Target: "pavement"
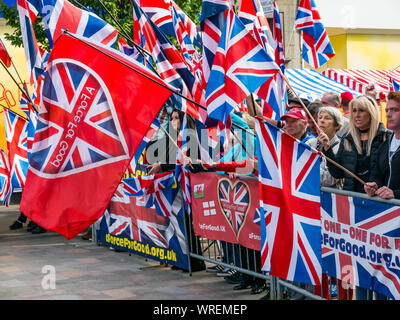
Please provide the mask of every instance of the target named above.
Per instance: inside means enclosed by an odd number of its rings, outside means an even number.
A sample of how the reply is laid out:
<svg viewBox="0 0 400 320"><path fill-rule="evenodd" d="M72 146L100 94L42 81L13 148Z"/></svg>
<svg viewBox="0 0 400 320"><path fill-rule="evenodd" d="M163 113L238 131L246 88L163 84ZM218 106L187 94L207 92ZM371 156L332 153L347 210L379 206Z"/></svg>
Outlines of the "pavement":
<svg viewBox="0 0 400 320"><path fill-rule="evenodd" d="M0 208L0 300L249 300L259 300L266 292L256 295L250 295L250 289L236 291L232 289L234 285L227 283L224 279L206 271L194 272L191 276L187 273L164 266L158 262L124 252L116 252L105 246L96 244L88 240L84 240L79 236L69 240L54 232L49 232L34 235L26 231L26 224L19 230L9 230L9 226L14 222L19 213L17 204Z"/></svg>

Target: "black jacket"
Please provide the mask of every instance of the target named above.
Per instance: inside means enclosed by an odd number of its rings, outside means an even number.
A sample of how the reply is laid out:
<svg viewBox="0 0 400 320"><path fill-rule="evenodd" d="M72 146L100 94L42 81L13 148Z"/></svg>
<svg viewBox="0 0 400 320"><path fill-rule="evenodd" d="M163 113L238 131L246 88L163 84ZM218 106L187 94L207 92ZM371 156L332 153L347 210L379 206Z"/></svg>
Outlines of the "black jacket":
<svg viewBox="0 0 400 320"><path fill-rule="evenodd" d="M392 157L391 161L389 161L389 150L390 146L394 133L388 130L387 139L379 146L377 154L371 159L371 165L372 165L370 181L377 183L379 187L386 186L393 190L396 199L400 199L400 149L399 147Z"/></svg>
<svg viewBox="0 0 400 320"><path fill-rule="evenodd" d="M344 136L340 143L338 151L336 157L331 148L328 150L323 152L325 155L353 173L356 173L358 158L358 153L355 147L354 140L349 132L346 136ZM344 183L343 190L356 191L356 186L357 180L355 179L344 171L328 161L327 163L329 171L333 177L337 179L344 178ZM387 138L387 130L381 122L380 124L377 133L372 143L370 156L371 162L377 156L378 150L380 146ZM346 140L350 143L351 151L345 151L344 144Z"/></svg>
<svg viewBox="0 0 400 320"><path fill-rule="evenodd" d="M150 141L147 147L146 152L146 159L149 164L152 164L156 162L160 162L162 172L171 171L175 171L176 161L177 149L176 145L172 142L168 136L164 136L161 138L156 140ZM200 152L197 142L195 148L188 148L188 155L192 160L192 166L188 168L192 172L197 172L204 171L203 167L195 161L200 158ZM194 139L191 141L196 141L194 137L189 134L188 139ZM176 133L171 135L172 138L176 138ZM193 154L191 154L191 150Z"/></svg>

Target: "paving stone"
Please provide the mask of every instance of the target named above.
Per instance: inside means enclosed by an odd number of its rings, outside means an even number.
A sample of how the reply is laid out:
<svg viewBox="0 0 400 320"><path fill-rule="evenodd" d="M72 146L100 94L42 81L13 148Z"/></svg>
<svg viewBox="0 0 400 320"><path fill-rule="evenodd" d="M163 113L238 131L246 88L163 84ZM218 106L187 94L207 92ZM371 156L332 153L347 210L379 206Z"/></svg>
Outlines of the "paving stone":
<svg viewBox="0 0 400 320"><path fill-rule="evenodd" d="M35 235L26 232L26 228L12 231L8 229L18 215L18 206L11 206L6 210L0 209L0 300L118 300L122 299L149 300L193 299L208 300L234 300L259 299L260 295L254 296L245 291L237 292L232 290L232 286L213 274L203 272L196 272L191 276L187 273L161 266L158 262L124 252L116 252L103 245L97 245L90 241L84 240L79 236L71 240L67 240L62 236L52 232ZM41 273L44 265L52 265L55 269L56 290L46 290L42 288L42 280L46 273Z"/></svg>
<svg viewBox="0 0 400 320"><path fill-rule="evenodd" d="M11 288L24 286L25 285L24 282L21 281L16 279L9 279L11 280L0 281L0 287L7 288Z"/></svg>

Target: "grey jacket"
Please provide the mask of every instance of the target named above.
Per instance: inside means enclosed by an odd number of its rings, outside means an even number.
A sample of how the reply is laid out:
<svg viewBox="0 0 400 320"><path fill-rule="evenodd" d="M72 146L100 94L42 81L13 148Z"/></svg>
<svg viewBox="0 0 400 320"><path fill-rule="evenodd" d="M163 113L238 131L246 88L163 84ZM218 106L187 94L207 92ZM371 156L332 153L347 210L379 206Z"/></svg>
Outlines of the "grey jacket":
<svg viewBox="0 0 400 320"><path fill-rule="evenodd" d="M324 155L321 153L320 174L320 182L321 186L334 188L341 189L343 188L343 179L337 179L333 177L330 173L328 169L327 161ZM317 138L314 138L307 141L306 144L319 151L322 151L323 146L319 143ZM340 139L335 135L330 141L331 146L334 153L336 155L339 149Z"/></svg>

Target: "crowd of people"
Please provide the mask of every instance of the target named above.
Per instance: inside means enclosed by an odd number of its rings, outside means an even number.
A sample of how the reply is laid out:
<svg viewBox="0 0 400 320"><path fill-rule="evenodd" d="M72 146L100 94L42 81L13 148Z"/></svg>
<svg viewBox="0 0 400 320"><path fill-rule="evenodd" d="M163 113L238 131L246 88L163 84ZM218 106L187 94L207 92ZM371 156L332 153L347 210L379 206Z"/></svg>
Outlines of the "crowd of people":
<svg viewBox="0 0 400 320"><path fill-rule="evenodd" d="M400 92L389 92L385 108L387 127L381 122L382 116L378 107L382 102L378 100L374 88L370 88L365 95L355 97L349 92L339 93L327 92L318 100L313 101L289 95L287 111L279 121L264 118L302 142L321 152L320 178L321 186L330 187L367 194L372 197L387 199L400 198ZM235 111L231 112L233 139L231 146L215 163L209 164L198 161L200 153L198 149L184 157L184 163L189 165L191 172L214 171L235 178L238 174L257 175L257 163L254 127L254 115L262 115L261 105L250 95L246 100L247 112ZM173 140L177 141L184 114L178 110L172 110L169 119L169 135L157 136L148 145L145 158L148 165L148 174L175 170L177 145ZM208 267L206 271L215 273L234 285L233 290L250 289L252 294L259 294L268 289L265 280L242 273L222 265ZM250 252L242 253L241 246L220 241L223 263L260 272L260 251L251 252L254 259L239 259ZM341 281L324 275L322 287L310 288L304 285L303 288L320 295L322 290L324 298L332 298L338 294L340 299L353 299L353 291L342 290ZM206 270L205 262L192 258L192 271ZM356 287L356 299L369 299L367 290ZM26 219L22 215L9 229L21 228ZM191 243L196 243L196 254L202 254L198 239L193 238ZM288 297L292 299L305 299L302 295L288 292ZM375 299L386 299L381 294L375 293ZM34 226L34 233L40 233L45 231ZM336 166L333 162L347 169L351 174ZM244 166L238 166L239 161L247 161ZM191 234L194 235L192 223L190 223ZM338 292L334 291L337 283Z"/></svg>
<svg viewBox="0 0 400 320"><path fill-rule="evenodd" d="M386 116L387 127L381 122L382 116L380 111L382 102L378 99L373 87L370 87L366 94L355 97L349 92L342 93L330 92L323 94L320 100L310 101L293 97L289 98L286 114L278 121L267 119L266 120L281 128L289 134L322 153L320 169L320 178L321 186L335 188L362 193L366 193L370 196L385 199L400 199L400 96L400 92L390 92L387 97L385 112ZM359 300L372 299L383 300L388 298L383 295L360 287L355 287L355 293L340 281L324 274L322 288L296 284L300 287L326 298L333 298L337 296L341 301L355 298ZM252 104L256 114L261 114L261 106L254 102L254 98L246 100L249 108ZM239 285L233 288L240 289L248 287L252 283L237 276ZM292 299L305 299L304 295L291 292L288 297ZM225 279L230 282L235 276L229 276ZM257 284L256 288L266 288L266 286L261 286ZM252 293L261 291L253 288ZM304 105L308 109L307 113L304 109ZM348 172L344 171L341 167L346 168Z"/></svg>

